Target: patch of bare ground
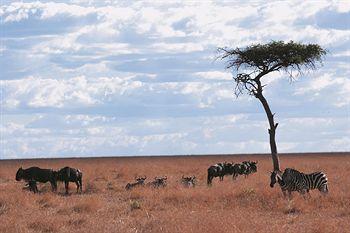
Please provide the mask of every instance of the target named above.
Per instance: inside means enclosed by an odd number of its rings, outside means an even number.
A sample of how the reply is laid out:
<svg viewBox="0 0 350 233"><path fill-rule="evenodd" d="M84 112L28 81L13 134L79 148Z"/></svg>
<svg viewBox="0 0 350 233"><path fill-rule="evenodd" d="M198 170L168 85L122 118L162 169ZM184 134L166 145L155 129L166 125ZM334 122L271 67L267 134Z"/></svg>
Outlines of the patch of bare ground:
<svg viewBox="0 0 350 233"><path fill-rule="evenodd" d="M293 167L305 172L323 170L329 178L329 195L323 196L317 191L311 191L311 197L305 199L295 192L291 200L284 199L279 187L271 189L269 185L269 173L272 165L270 156L209 156L142 158L74 159L1 161L0 166L0 232L170 232L212 232L220 226L220 232L303 232L310 233L321 232L346 232L350 227L350 184L347 179L350 175L350 156L318 155L281 156L282 167ZM70 183L70 195L64 195L64 184L60 183L57 193L52 192L50 184L39 184L39 195L22 189L24 182L15 182L14 177L18 167L36 166L57 169L68 165L81 169L84 174L82 194L77 194L75 184ZM216 177L211 188L206 186L206 171L209 165L223 161L239 162L249 160L258 160L258 173L251 175L246 179L241 176L234 181L228 176L220 183ZM126 183L134 181L134 176L148 176L147 182L151 181L153 177L167 175L168 187L157 189L140 187L130 191L125 190ZM184 188L179 182L182 175L196 175L199 184L194 188Z"/></svg>

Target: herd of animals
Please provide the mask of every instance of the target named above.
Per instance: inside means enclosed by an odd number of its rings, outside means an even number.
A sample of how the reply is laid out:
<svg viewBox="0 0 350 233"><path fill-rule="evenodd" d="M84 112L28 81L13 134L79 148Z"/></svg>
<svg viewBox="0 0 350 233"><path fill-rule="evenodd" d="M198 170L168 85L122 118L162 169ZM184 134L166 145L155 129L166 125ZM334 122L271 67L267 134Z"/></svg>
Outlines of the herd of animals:
<svg viewBox="0 0 350 233"><path fill-rule="evenodd" d="M81 170L69 167L65 167L56 171L52 169L44 169L37 167L31 167L24 170L21 166L16 173L16 181L25 180L27 188L35 193L38 193L37 182L43 183L50 182L52 191L57 191L57 182L65 182L65 193L68 194L69 186L69 182L74 182L77 187L77 192L82 193L82 180L83 174ZM317 189L323 194L328 193L328 180L326 174L322 172L316 172L308 174L303 173L291 168L286 168L284 172L278 171L271 172L270 181L270 187L274 187L277 182L286 198L287 194L290 198L292 192L296 191L303 195L307 193L308 195L310 190ZM244 161L241 163L232 163L226 162L220 163L210 166L207 170L207 185L211 186L214 177L218 177L221 182L226 175L232 175L233 181L240 175L244 175L246 179L251 174L257 172L257 161ZM145 183L147 176L135 177L135 182L129 183L124 187L127 191L142 186L157 188L167 187L167 177L155 177L153 181ZM195 187L197 182L196 176L182 176L180 182L186 187Z"/></svg>

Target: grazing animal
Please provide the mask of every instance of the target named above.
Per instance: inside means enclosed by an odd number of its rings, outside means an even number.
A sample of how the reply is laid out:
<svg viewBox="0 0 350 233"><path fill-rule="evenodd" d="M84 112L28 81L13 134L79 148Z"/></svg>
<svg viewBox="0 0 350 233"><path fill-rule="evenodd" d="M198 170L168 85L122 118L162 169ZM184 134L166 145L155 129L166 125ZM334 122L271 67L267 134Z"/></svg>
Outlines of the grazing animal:
<svg viewBox="0 0 350 233"><path fill-rule="evenodd" d="M136 182L134 183L128 183L125 188L127 190L131 190L131 189L136 187L139 186L144 186L144 183L147 178L146 176L144 177L139 177L135 178Z"/></svg>
<svg viewBox="0 0 350 233"><path fill-rule="evenodd" d="M208 186L210 186L214 177L219 177L219 181L223 181L224 176L230 174L232 175L234 170L233 169L233 163L229 163L225 162L223 163L218 163L209 167L207 171L208 173L207 178L207 182Z"/></svg>
<svg viewBox="0 0 350 233"><path fill-rule="evenodd" d="M186 187L195 187L196 183L196 177L194 176L186 177L182 176L181 181L182 184Z"/></svg>
<svg viewBox="0 0 350 233"><path fill-rule="evenodd" d="M257 161L244 161L240 164L234 164L233 167L233 180L235 180L238 176L239 175L244 175L246 179L250 173L251 174L257 172Z"/></svg>
<svg viewBox="0 0 350 233"><path fill-rule="evenodd" d="M52 190L52 191L56 191L57 189L57 182L55 176L55 172L51 169L42 169L38 167L32 167L25 169L21 168L19 168L16 174L16 181L19 181L24 180L28 182L32 184L32 187L34 187L34 183L32 182L35 182L35 188L36 186L36 182L47 183L45 182L50 182ZM34 189L37 191L37 188ZM30 188L30 184L29 185Z"/></svg>
<svg viewBox="0 0 350 233"><path fill-rule="evenodd" d="M243 161L245 162L241 162L247 165L247 169L245 170L245 174L243 174L247 177L250 174L257 172L257 163L259 162L255 161Z"/></svg>
<svg viewBox="0 0 350 233"><path fill-rule="evenodd" d="M286 191L288 191L288 196L291 197L291 192L296 191L303 195L308 192L309 195L309 190L317 189L324 194L328 193L328 180L326 174L322 172L316 172L308 174L305 174L294 169L286 168L283 173L283 174L279 171L273 171L270 178L271 180L270 187L274 187L274 184L277 183L279 184L284 195L286 198Z"/></svg>
<svg viewBox="0 0 350 233"><path fill-rule="evenodd" d="M243 163L241 164L234 164L233 167L233 178L234 180L239 176L237 175L242 175L246 174L246 170L248 169L248 165Z"/></svg>
<svg viewBox="0 0 350 233"><path fill-rule="evenodd" d="M153 188L157 188L164 187L168 184L166 184L167 176L163 177L156 177L155 176L154 181L148 183L147 186L152 186Z"/></svg>
<svg viewBox="0 0 350 233"><path fill-rule="evenodd" d="M56 180L59 181L64 182L65 184L65 193L68 194L69 184L69 182L75 182L77 187L77 194L79 191L82 192L82 176L83 176L82 172L78 169L67 167L65 167L56 172Z"/></svg>

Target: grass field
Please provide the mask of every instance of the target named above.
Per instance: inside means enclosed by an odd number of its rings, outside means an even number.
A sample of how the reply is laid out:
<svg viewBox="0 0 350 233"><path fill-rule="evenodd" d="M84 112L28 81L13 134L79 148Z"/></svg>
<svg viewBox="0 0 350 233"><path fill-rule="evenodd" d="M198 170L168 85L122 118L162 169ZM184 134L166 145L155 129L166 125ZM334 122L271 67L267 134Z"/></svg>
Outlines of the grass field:
<svg viewBox="0 0 350 233"><path fill-rule="evenodd" d="M279 187L269 188L269 172L272 166L271 157L265 155L165 157L79 159L25 160L0 161L0 232L203 232L345 232L350 232L350 154L310 154L306 155L281 155L281 168L294 167L304 172L323 171L329 176L329 194L324 197L317 190L311 192L312 197L306 200L295 192L292 200L284 199ZM20 165L24 168L31 166L56 169L66 166L76 167L83 171L83 194L75 194L75 184L70 183L70 196L64 196L64 184L59 184L58 193L51 193L49 183L39 185L40 195L22 189L24 182L15 182L15 174ZM208 166L222 161L237 162L249 159L258 161L258 172L246 178L240 176L235 182L227 175L222 183L216 177L211 188L206 186L206 171ZM146 175L150 182L155 176L168 175L168 185L165 189L140 188L130 191L124 189L126 183L132 181L136 175ZM199 184L194 188L183 188L179 182L182 175L197 175Z"/></svg>

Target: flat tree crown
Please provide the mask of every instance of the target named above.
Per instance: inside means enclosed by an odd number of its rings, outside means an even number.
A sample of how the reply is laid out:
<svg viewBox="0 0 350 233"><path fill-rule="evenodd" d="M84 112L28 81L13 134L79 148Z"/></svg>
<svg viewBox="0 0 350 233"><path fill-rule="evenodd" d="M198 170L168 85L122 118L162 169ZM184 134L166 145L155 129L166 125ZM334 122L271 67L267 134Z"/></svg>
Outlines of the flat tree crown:
<svg viewBox="0 0 350 233"><path fill-rule="evenodd" d="M242 48L231 49L227 48L218 48L219 58L227 60L226 68L236 68L237 70L240 68L249 68L258 69L261 71L273 71L281 69L286 69L288 68L296 70L300 72L302 67L314 69L316 68L316 64L322 62L322 56L326 54L326 50L317 44L302 44L291 41L287 43L280 41L273 41L266 44L255 44Z"/></svg>
<svg viewBox="0 0 350 233"><path fill-rule="evenodd" d="M287 43L280 41L273 41L266 44L255 44L242 48L231 49L227 48L218 48L219 59L226 60L226 69L236 69L237 75L233 78L236 83L235 93L236 97L246 91L251 95L257 96L257 94L262 93L264 85L261 84L260 79L268 73L281 70L287 72L292 80L297 74L301 74L304 69L316 69L317 63L322 64L322 58L328 52L317 44L304 44L291 41Z"/></svg>

